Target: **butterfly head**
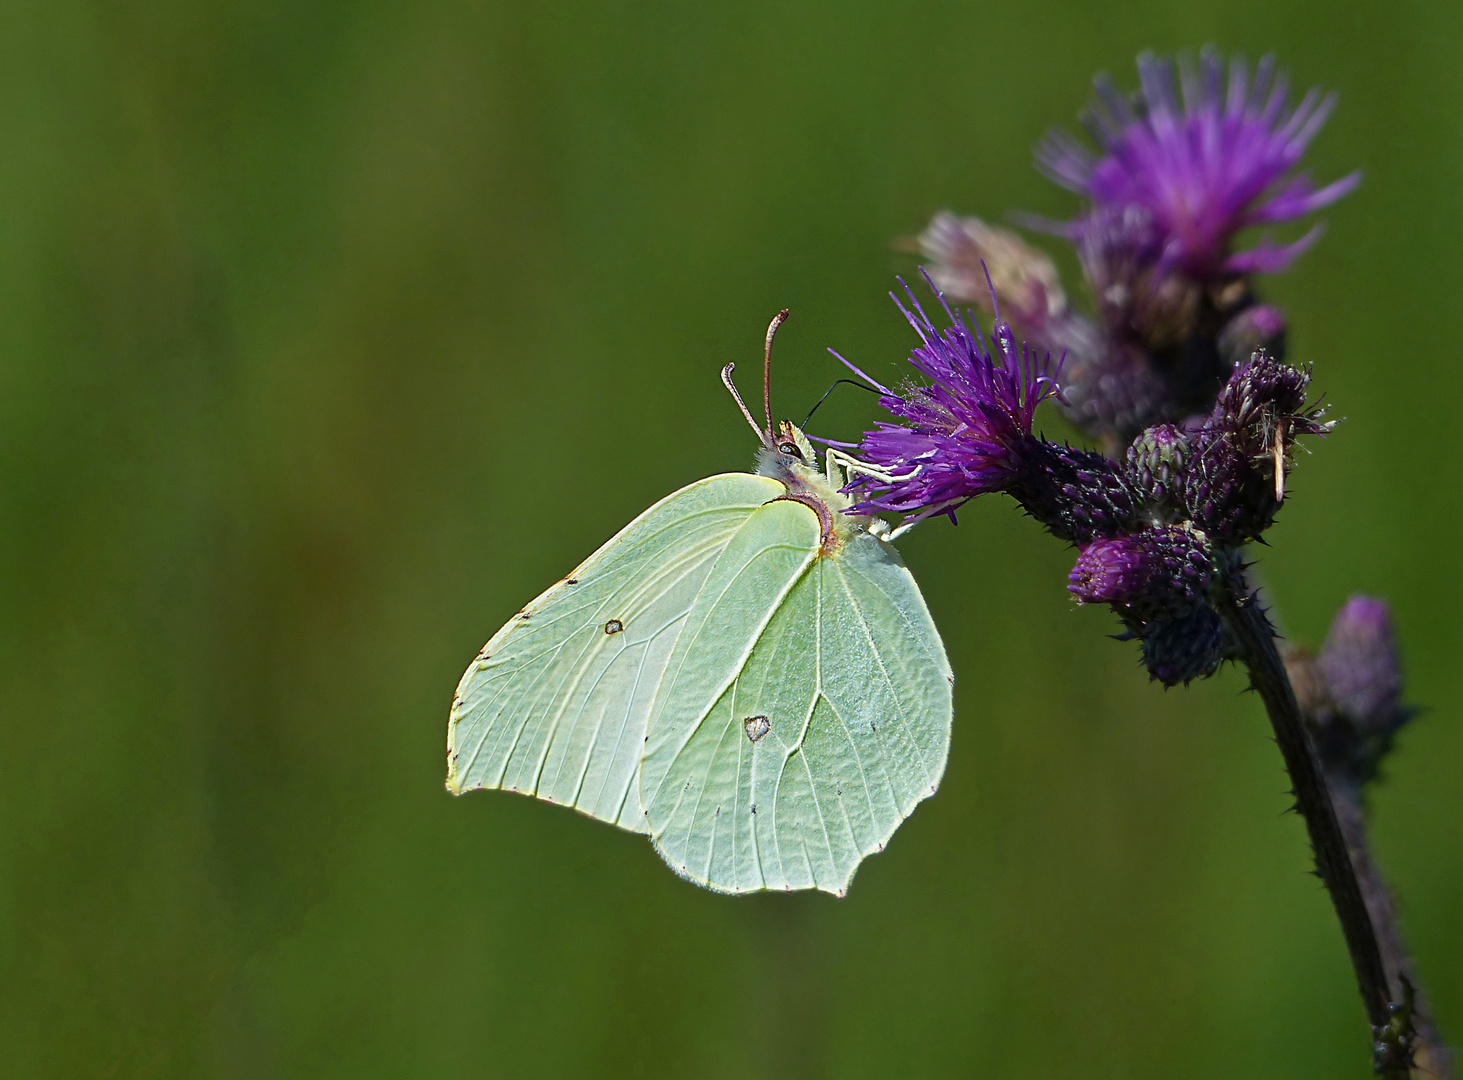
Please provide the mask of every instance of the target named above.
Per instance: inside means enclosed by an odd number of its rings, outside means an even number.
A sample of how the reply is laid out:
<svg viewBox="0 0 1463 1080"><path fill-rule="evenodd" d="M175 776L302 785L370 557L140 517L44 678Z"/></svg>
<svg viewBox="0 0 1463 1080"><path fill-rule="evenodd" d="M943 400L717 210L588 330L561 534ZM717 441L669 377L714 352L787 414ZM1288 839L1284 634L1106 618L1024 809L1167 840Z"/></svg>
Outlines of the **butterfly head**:
<svg viewBox="0 0 1463 1080"><path fill-rule="evenodd" d="M767 331L764 355L764 424L759 424L744 403L731 378L735 363L728 363L722 370L723 381L761 444L757 453L756 473L779 481L787 489L784 498L803 503L816 513L822 526L825 552L835 550L850 534L867 526L867 519L847 514L853 500L841 490L842 480L823 473L813 444L798 426L787 420L772 424L769 387L771 346L776 332L789 313L785 310L774 317Z"/></svg>
<svg viewBox="0 0 1463 1080"><path fill-rule="evenodd" d="M762 447L758 449L756 472L779 480L791 490L806 486L810 479L820 475L815 450L803 432L789 421L780 421L769 439L764 439Z"/></svg>

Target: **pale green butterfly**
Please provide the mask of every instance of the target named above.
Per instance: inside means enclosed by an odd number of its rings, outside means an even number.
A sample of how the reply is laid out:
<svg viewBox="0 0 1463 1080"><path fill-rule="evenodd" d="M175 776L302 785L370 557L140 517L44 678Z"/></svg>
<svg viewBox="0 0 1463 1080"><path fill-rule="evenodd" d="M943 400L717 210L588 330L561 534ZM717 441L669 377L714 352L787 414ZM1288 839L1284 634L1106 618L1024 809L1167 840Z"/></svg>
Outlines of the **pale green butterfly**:
<svg viewBox="0 0 1463 1080"><path fill-rule="evenodd" d="M891 542L900 531L881 519L845 514L853 501L839 490L853 473L881 474L830 446L821 472L809 439L787 420L772 428L768 383L772 342L785 311L768 328L764 358L765 429L757 426L724 367L722 378L760 441L755 474L723 473L686 486L645 511L565 578L527 605L487 643L461 679L451 710L447 743L447 787L452 793L492 787L525 793L650 836L658 853L681 876L720 893L815 888L842 896L862 859L883 848L901 822L939 785L948 757L954 675L922 595Z"/></svg>

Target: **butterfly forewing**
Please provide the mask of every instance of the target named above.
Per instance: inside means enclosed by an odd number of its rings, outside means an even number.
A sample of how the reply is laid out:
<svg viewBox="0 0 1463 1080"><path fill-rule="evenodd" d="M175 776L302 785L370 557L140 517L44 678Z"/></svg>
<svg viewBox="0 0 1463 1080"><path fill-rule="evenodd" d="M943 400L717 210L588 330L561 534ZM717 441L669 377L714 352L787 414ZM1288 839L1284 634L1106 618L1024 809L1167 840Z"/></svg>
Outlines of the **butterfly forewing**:
<svg viewBox="0 0 1463 1080"><path fill-rule="evenodd" d="M724 652L723 667L673 658L649 730L640 788L653 840L672 867L694 881L722 891L815 888L842 894L862 858L882 848L902 820L938 785L946 761L951 717L951 668L915 583L891 548L866 533L855 534L832 554L817 554L815 516L795 503L758 511L739 534L738 541L760 530L763 544L802 542L813 557L799 573L790 566L776 580L745 573L720 594L706 588L690 616L677 652L693 647L692 627L746 626L754 632L749 648L740 645L742 630ZM754 608L782 595L760 626L730 616L735 607L746 606L737 586L757 595Z"/></svg>
<svg viewBox="0 0 1463 1080"><path fill-rule="evenodd" d="M602 547L567 578L538 597L495 635L463 676L454 701L448 735L448 788L456 792L476 788L504 788L571 805L590 815L640 832L646 828L635 782L652 704L690 613L724 551L762 505L783 491L777 481L746 474L725 474L687 486L653 506Z"/></svg>

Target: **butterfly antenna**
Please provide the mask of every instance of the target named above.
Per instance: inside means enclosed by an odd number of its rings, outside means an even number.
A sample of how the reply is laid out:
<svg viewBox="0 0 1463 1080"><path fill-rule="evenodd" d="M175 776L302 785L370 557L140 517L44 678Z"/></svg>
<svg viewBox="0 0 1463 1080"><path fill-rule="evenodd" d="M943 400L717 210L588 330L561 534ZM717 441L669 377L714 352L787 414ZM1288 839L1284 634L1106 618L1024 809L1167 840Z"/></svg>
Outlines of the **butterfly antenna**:
<svg viewBox="0 0 1463 1080"><path fill-rule="evenodd" d="M771 320L766 335L764 355L764 409L766 420L766 429L769 439L772 429L772 421L770 407L770 363L773 341L778 330L788 317L790 309L783 309Z"/></svg>
<svg viewBox="0 0 1463 1080"><path fill-rule="evenodd" d="M801 427L805 429L811 421L813 415L839 385L846 384L852 385L878 395L881 391L858 380L847 378L840 378L831 385L809 411Z"/></svg>
<svg viewBox="0 0 1463 1080"><path fill-rule="evenodd" d="M728 362L721 371L722 381L734 399L742 414L761 442L766 446L770 437L759 428L732 381L732 373L735 367L735 362Z"/></svg>

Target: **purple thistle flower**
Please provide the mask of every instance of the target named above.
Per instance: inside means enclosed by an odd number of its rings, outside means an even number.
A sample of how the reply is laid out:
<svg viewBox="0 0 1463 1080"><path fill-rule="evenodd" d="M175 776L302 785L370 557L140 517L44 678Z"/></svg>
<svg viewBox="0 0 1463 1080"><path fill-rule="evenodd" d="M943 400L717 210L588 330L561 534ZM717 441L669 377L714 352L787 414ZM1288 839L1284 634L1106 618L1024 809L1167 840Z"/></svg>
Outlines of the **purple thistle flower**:
<svg viewBox="0 0 1463 1080"><path fill-rule="evenodd" d="M1360 173L1353 173L1318 190L1296 166L1334 107L1336 97L1313 88L1293 110L1287 108L1287 80L1276 72L1273 56L1261 59L1252 82L1241 58L1231 60L1227 87L1223 87L1222 60L1215 50L1204 50L1197 72L1189 59L1180 57L1177 87L1172 62L1144 53L1138 61L1142 91L1132 103L1103 75L1095 81L1097 101L1084 121L1103 151L1100 157L1071 135L1055 130L1036 148L1037 165L1056 182L1087 197L1098 208L1141 206L1163 235L1159 263L1202 280L1227 275L1283 270L1319 236L1320 225L1288 246L1263 242L1246 252L1231 252L1232 237L1242 228L1295 220L1336 201L1358 186Z"/></svg>
<svg viewBox="0 0 1463 1080"><path fill-rule="evenodd" d="M864 493L864 501L852 509L857 513L892 512L924 516L953 510L975 495L1002 490L1015 481L1024 444L1031 440L1035 408L1060 392L1057 382L1029 350L1018 346L1008 325L997 320L993 333L995 348L935 291L951 325L939 330L902 280L910 306L891 295L922 341L909 360L930 383L907 383L899 393L881 387L881 403L899 422L882 422L865 434L858 453L867 462L888 471L894 480L860 477L845 489Z"/></svg>

